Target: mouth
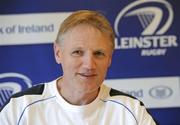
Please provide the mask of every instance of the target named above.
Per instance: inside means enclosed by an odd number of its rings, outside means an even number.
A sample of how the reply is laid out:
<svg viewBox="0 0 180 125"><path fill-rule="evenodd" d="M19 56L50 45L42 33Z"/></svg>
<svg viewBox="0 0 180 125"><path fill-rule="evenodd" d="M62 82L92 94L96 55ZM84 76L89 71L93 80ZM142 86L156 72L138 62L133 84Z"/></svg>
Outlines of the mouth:
<svg viewBox="0 0 180 125"><path fill-rule="evenodd" d="M79 73L77 74L83 77L90 78L98 76L96 75L98 74L94 74L84 73Z"/></svg>

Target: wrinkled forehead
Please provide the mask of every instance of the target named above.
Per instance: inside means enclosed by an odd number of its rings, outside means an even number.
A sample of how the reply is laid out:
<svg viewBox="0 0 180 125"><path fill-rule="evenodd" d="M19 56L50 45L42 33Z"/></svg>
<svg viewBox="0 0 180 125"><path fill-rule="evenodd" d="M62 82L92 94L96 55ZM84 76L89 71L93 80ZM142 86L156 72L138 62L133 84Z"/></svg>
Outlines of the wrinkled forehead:
<svg viewBox="0 0 180 125"><path fill-rule="evenodd" d="M95 31L101 33L103 35L105 35L106 34L107 36L106 32L102 30L101 29L94 26L90 24L85 24L87 23L83 24L79 24L72 27L66 30L68 31L64 32L64 34L75 30L77 33L78 31L83 29L84 30L88 29L90 31Z"/></svg>
<svg viewBox="0 0 180 125"><path fill-rule="evenodd" d="M78 26L73 27L63 34L64 39L65 38L69 38L71 37L79 39L88 39L90 37L92 40L94 37L94 40L98 39L103 38L107 40L111 40L110 39L106 33L102 32L98 29L90 25L86 25L82 24L80 25L76 25ZM87 38L84 38L85 37Z"/></svg>
<svg viewBox="0 0 180 125"><path fill-rule="evenodd" d="M109 36L106 32L103 32L97 28L91 25L87 24L80 24L78 25L73 27L67 30L65 33L61 34L62 39L61 40L62 42L65 38L74 37L78 37L80 39L84 38L82 37L87 37L88 40L88 37L94 37L94 39L96 39L100 37L105 37L103 38L107 40L106 41L108 40L112 45L111 40L111 38Z"/></svg>
<svg viewBox="0 0 180 125"><path fill-rule="evenodd" d="M111 47L111 41L109 37L105 34L101 32L97 29L91 26L84 25L80 25L78 26L77 26L66 32L62 37L62 46L64 43L68 47L72 46L77 47L77 46L83 48L87 48L91 47L96 48L113 49Z"/></svg>

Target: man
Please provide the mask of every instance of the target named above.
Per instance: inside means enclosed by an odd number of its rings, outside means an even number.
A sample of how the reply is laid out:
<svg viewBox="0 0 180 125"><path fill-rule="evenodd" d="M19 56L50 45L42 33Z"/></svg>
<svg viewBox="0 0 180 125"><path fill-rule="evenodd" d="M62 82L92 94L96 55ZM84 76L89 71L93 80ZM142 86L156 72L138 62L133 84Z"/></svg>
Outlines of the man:
<svg viewBox="0 0 180 125"><path fill-rule="evenodd" d="M114 47L114 33L109 23L105 17L98 12L85 10L75 12L71 15L62 23L55 43L54 44L54 50L56 62L62 66L63 72L63 76L49 83L41 84L29 89L29 90L14 95L8 103L2 110L0 114L0 125L73 125L155 125L155 123L151 116L147 113L146 109L140 101L128 95L107 87L103 83L107 70L110 65Z"/></svg>

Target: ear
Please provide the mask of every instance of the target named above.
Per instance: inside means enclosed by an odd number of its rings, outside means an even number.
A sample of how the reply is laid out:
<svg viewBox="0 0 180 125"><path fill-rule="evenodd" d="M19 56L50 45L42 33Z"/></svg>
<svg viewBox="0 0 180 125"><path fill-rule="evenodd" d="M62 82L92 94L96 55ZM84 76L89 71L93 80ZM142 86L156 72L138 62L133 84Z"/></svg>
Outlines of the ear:
<svg viewBox="0 0 180 125"><path fill-rule="evenodd" d="M61 63L61 49L59 44L58 43L54 43L53 48L54 46L54 54L56 62L59 64Z"/></svg>

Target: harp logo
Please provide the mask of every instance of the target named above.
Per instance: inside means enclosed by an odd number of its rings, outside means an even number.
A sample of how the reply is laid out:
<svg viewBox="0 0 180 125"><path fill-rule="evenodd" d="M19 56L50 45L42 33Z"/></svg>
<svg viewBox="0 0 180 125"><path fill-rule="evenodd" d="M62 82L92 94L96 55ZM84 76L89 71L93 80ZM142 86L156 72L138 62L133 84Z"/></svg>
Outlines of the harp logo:
<svg viewBox="0 0 180 125"><path fill-rule="evenodd" d="M23 90L24 89L31 87L32 86L31 82L32 83L30 79L26 76L22 74L16 73L4 73L0 74L0 109L4 104L11 96L11 95L15 93Z"/></svg>
<svg viewBox="0 0 180 125"><path fill-rule="evenodd" d="M163 0L139 0L132 3L131 3L121 10L119 14L117 16L114 23L114 28L116 35L121 38L119 40L115 39L115 45L116 49L133 49L140 48L141 50L141 55L144 56L154 56L165 55L167 51L167 48L172 47L178 47L177 38L175 35L164 35L169 29L171 26L173 21L174 15L172 7L167 1ZM125 35L129 36L125 38L123 33L122 35L119 30L124 29L126 28L121 28L122 26L122 22L126 19L130 19L125 21L128 23L132 23L127 25L126 30L131 30L131 31L138 27L138 31L134 30L134 34L125 34ZM130 25L132 24L138 21L138 23L137 23L132 26ZM139 37L134 37L134 36L138 36ZM137 26L137 24L139 25L141 26ZM137 19L135 20L132 19Z"/></svg>

